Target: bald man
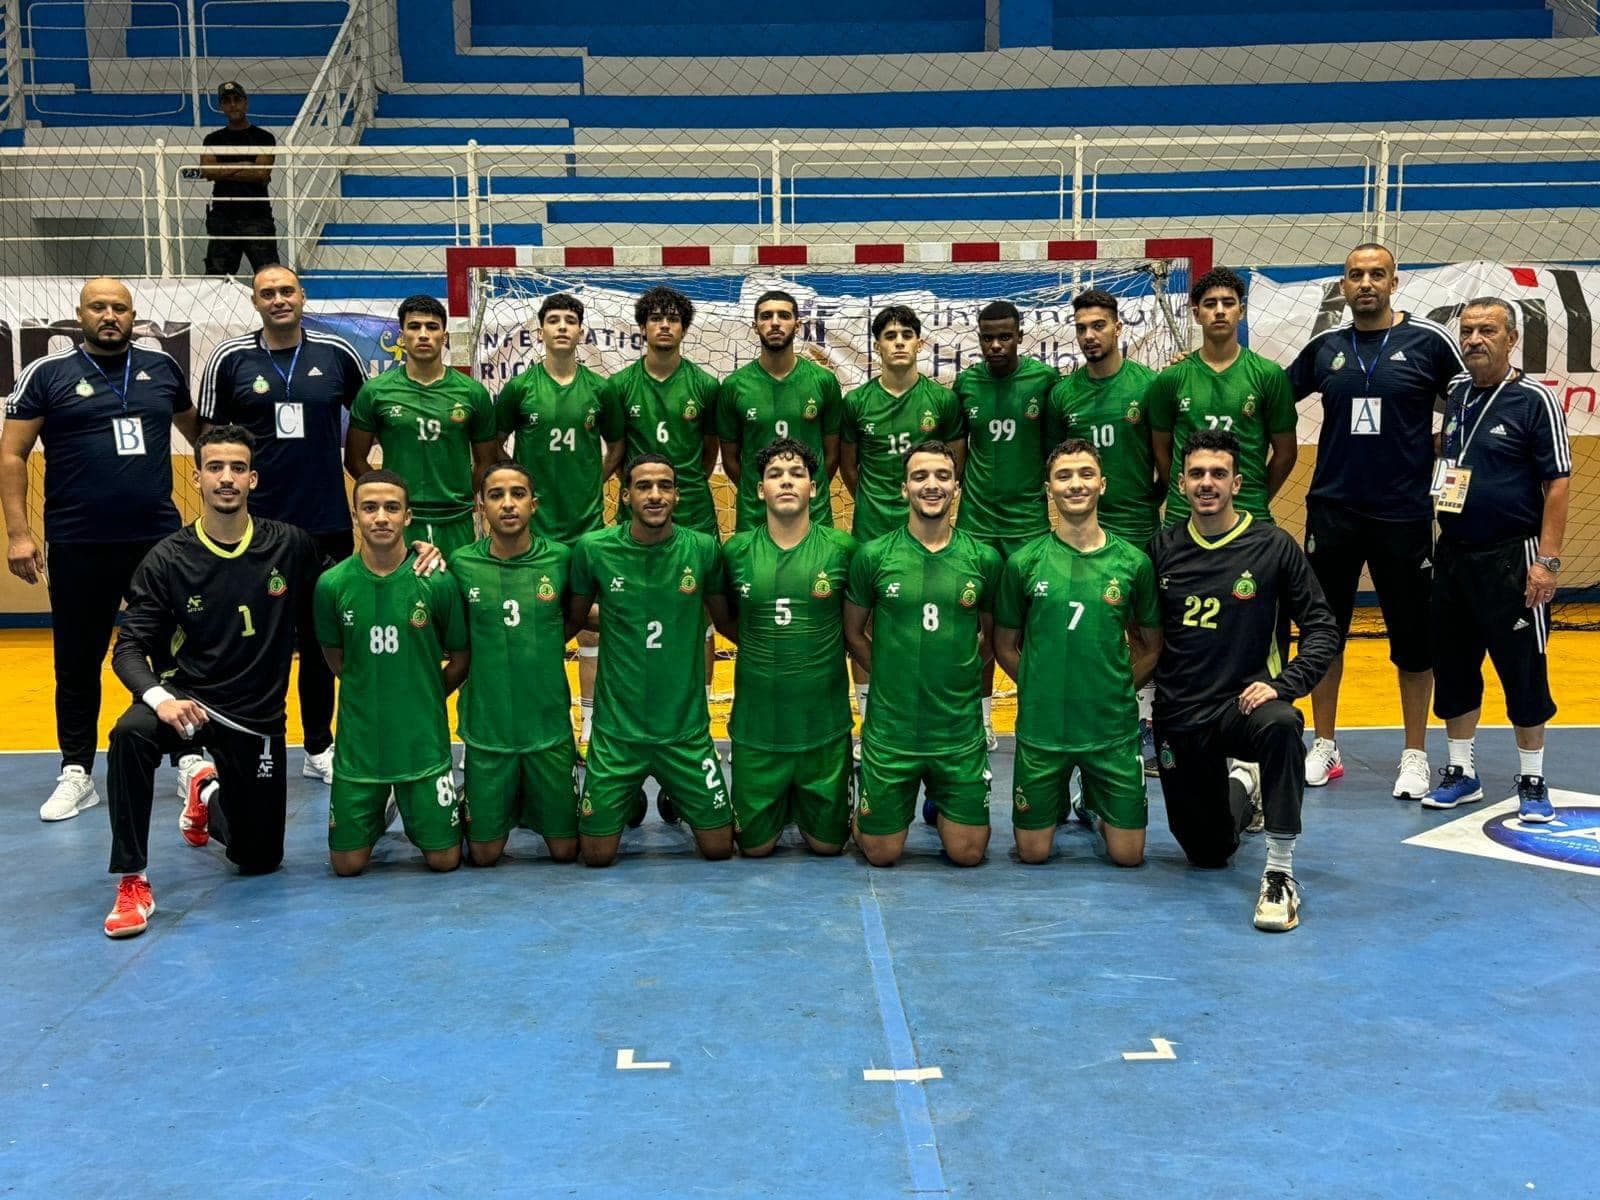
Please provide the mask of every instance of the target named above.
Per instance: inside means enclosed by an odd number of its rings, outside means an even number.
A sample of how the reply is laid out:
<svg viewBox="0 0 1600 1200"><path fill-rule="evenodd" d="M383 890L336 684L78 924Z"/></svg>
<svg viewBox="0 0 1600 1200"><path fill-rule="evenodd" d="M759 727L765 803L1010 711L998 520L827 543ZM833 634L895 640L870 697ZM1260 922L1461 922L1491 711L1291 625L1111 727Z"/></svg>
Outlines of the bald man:
<svg viewBox="0 0 1600 1200"><path fill-rule="evenodd" d="M62 768L55 787L39 810L42 821L62 821L99 802L92 778L100 702L100 673L118 611L136 567L154 543L178 529L181 520L172 499L171 428L194 440L198 419L190 396L186 368L160 350L133 345L134 306L130 290L117 279L96 278L83 285L77 311L82 337L25 367L6 406L6 420L0 434L0 496L7 532L7 567L29 585L46 579L52 616L56 721ZM28 458L42 434L48 451L43 490L43 546L28 518ZM196 595L187 602L204 605L205 597Z"/></svg>

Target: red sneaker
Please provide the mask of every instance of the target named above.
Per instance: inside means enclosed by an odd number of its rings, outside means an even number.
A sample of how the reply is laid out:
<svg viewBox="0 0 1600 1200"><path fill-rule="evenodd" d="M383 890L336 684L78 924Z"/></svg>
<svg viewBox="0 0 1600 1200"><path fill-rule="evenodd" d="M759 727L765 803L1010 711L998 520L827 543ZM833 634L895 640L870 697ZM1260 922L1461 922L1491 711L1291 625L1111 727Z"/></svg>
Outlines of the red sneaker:
<svg viewBox="0 0 1600 1200"><path fill-rule="evenodd" d="M183 837L191 846L202 847L208 843L209 802L216 783L217 773L214 766L206 761L197 767L190 778L187 796L178 823Z"/></svg>
<svg viewBox="0 0 1600 1200"><path fill-rule="evenodd" d="M115 905L105 919L103 928L106 935L112 938L127 938L141 934L147 929L148 917L156 911L152 891L147 880L137 875L129 874L120 878Z"/></svg>

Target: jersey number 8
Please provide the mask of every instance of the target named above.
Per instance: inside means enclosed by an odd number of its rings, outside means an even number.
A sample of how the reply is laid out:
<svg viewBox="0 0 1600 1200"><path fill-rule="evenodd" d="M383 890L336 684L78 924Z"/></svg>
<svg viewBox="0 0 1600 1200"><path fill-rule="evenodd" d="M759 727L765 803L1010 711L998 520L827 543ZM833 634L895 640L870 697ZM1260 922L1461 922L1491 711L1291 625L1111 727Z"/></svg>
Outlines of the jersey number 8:
<svg viewBox="0 0 1600 1200"><path fill-rule="evenodd" d="M933 632L938 630L940 626L939 605L932 603L923 605L922 616L922 626L925 631Z"/></svg>

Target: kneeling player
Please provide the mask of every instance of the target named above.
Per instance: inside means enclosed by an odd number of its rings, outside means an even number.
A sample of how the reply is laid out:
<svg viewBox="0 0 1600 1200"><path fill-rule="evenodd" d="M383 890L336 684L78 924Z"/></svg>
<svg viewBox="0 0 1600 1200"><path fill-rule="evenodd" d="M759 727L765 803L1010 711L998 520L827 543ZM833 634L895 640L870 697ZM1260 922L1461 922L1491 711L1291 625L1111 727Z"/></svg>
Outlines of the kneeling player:
<svg viewBox="0 0 1600 1200"><path fill-rule="evenodd" d="M763 448L754 459L755 493L764 506L765 522L735 535L724 548L729 578L729 603L736 611L734 624L721 632L739 645L731 723L735 831L742 853L754 857L770 854L788 820L795 820L808 846L818 854L839 854L849 833L850 715L842 629L842 601L856 543L849 534L811 520L820 464L810 446L784 437Z"/></svg>
<svg viewBox="0 0 1600 1200"><path fill-rule="evenodd" d="M878 661L878 678L864 723L855 839L870 863L892 866L903 852L920 785L925 786L937 809L939 834L947 857L960 866L975 866L983 860L989 839L989 775L981 706L983 664L989 656L993 603L1002 567L997 551L950 525L950 511L957 489L955 456L943 442L924 441L906 451L902 495L909 503L908 523L860 548L851 566L844 616L844 635L853 660L869 671Z"/></svg>
<svg viewBox="0 0 1600 1200"><path fill-rule="evenodd" d="M1109 857L1120 866L1137 866L1143 861L1147 806L1135 691L1151 677L1162 642L1152 563L1142 551L1100 527L1096 507L1106 487L1095 448L1086 439L1072 438L1053 448L1046 461L1046 490L1061 519L1056 529L1027 543L1006 562L996 606L996 656L1019 685L1013 802L1013 823L1019 858L1030 864L1048 860L1074 768L1082 772L1084 805L1097 816Z"/></svg>
<svg viewBox="0 0 1600 1200"><path fill-rule="evenodd" d="M360 552L321 575L315 590L315 631L329 665L340 681L333 781L330 794L328 841L333 870L342 877L363 872L385 827L386 802L392 790L408 837L435 871L452 871L460 864L460 814L452 772L446 696L463 682L469 663L467 631L455 582L444 573L421 578L412 571L404 536L411 514L406 483L394 471L376 470L363 474L353 488L354 517L361 536Z"/></svg>
<svg viewBox="0 0 1600 1200"><path fill-rule="evenodd" d="M706 859L728 859L733 853L732 812L709 726L704 648L705 610L709 608L717 624L727 624L723 557L716 537L673 523L678 496L675 467L664 455L641 454L624 468L620 501L629 520L582 536L573 551L567 634L584 626L597 601L604 633L599 649L594 723L579 814L579 847L587 866L606 866L615 860L623 827L643 819L641 786L649 776L672 798Z"/></svg>
<svg viewBox="0 0 1600 1200"><path fill-rule="evenodd" d="M465 808L470 857L476 865L493 865L500 857L512 827L519 824L542 835L554 860L569 863L577 858L576 762L570 720L570 691L565 669L564 632L571 550L532 533L529 524L537 505L528 468L511 459L492 464L481 481L480 500L489 536L460 551L448 564L458 586L474 655L474 668L465 682L459 704L459 733L465 745Z"/></svg>
<svg viewBox="0 0 1600 1200"><path fill-rule="evenodd" d="M1259 765L1268 858L1255 913L1256 928L1284 932L1298 924L1299 892L1291 871L1305 785L1303 719L1291 702L1306 695L1326 671L1340 644L1338 627L1305 556L1289 534L1233 507L1242 482L1238 439L1230 432L1204 430L1191 434L1183 448L1179 479L1191 514L1187 522L1165 528L1151 543L1163 624L1164 647L1156 670L1155 730L1160 774L1170 830L1194 866L1218 868L1228 865L1253 814L1243 788L1230 788L1227 755ZM1298 656L1283 663L1277 638L1279 612L1286 609L1299 628Z"/></svg>

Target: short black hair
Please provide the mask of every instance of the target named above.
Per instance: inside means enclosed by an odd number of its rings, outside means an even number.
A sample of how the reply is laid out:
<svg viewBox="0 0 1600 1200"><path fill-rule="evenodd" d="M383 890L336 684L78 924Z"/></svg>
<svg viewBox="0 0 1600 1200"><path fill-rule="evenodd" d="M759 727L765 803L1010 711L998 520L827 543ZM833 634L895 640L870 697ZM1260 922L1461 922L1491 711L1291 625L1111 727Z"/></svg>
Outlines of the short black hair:
<svg viewBox="0 0 1600 1200"><path fill-rule="evenodd" d="M1247 290L1244 280L1239 274L1226 267L1213 267L1198 278L1190 289L1190 305L1197 308L1203 297L1208 291L1219 288L1227 288L1234 292L1241 304L1246 300Z"/></svg>
<svg viewBox="0 0 1600 1200"><path fill-rule="evenodd" d="M909 328L920 338L922 331L922 321L908 305L889 305L879 311L874 317L871 324L871 332L874 339L878 338L889 325L896 324Z"/></svg>
<svg viewBox="0 0 1600 1200"><path fill-rule="evenodd" d="M676 467L668 457L662 454L654 452L646 452L638 455L627 462L623 469L621 479L621 487L625 490L630 487L633 473L636 468L643 465L659 464L668 466L672 471L674 487L676 484Z"/></svg>
<svg viewBox="0 0 1600 1200"><path fill-rule="evenodd" d="M948 444L941 440L935 439L926 439L910 446L902 455L902 459L904 471L908 471L910 462L913 456L921 453L942 455L950 461L953 467L957 465L954 451Z"/></svg>
<svg viewBox="0 0 1600 1200"><path fill-rule="evenodd" d="M1015 323L1020 332L1021 315L1016 305L1009 300L997 300L989 303L979 310L977 317L978 322L1010 319Z"/></svg>
<svg viewBox="0 0 1600 1200"><path fill-rule="evenodd" d="M790 292L779 289L769 289L761 294L757 299L754 306L753 313L759 314L761 307L769 301L777 300L788 303L794 315L798 318L800 309L797 301Z"/></svg>
<svg viewBox="0 0 1600 1200"><path fill-rule="evenodd" d="M218 444L238 444L247 447L253 464L255 439L252 433L246 428L237 424L226 424L209 428L196 439L193 450L195 463L197 468L202 465L202 449L207 446Z"/></svg>
<svg viewBox="0 0 1600 1200"><path fill-rule="evenodd" d="M426 294L418 294L407 297L400 303L397 318L399 324L403 327L409 314L413 313L436 318L443 325L447 325L447 314L443 306L436 298Z"/></svg>
<svg viewBox="0 0 1600 1200"><path fill-rule="evenodd" d="M404 478L396 472L385 468L379 468L366 471L357 478L352 488L351 496L353 504L361 487L369 485L385 484L399 487L404 495L406 507L410 508L409 487Z"/></svg>
<svg viewBox="0 0 1600 1200"><path fill-rule="evenodd" d="M690 328L695 312L694 304L687 296L675 289L659 284L647 290L637 298L634 311L636 326L643 328L651 316L656 314L677 315L686 331Z"/></svg>
<svg viewBox="0 0 1600 1200"><path fill-rule="evenodd" d="M1076 454L1088 454L1099 464L1100 456L1095 446L1087 439L1079 437L1069 437L1056 445L1048 452L1045 462L1046 476L1053 470L1054 461L1060 457Z"/></svg>
<svg viewBox="0 0 1600 1200"><path fill-rule="evenodd" d="M1073 298L1072 305L1075 314L1085 308L1098 308L1110 311L1114 318L1120 319L1119 306L1117 298L1104 289L1094 288L1086 291Z"/></svg>
<svg viewBox="0 0 1600 1200"><path fill-rule="evenodd" d="M1196 452L1207 451L1228 453L1232 457L1233 471L1236 475L1239 469L1240 443L1236 435L1230 431L1217 429L1202 429L1191 433L1183 445L1181 459L1182 464L1186 466L1188 459Z"/></svg>
<svg viewBox="0 0 1600 1200"><path fill-rule="evenodd" d="M758 452L755 461L756 476L758 480L764 477L768 465L776 459L786 457L797 458L804 464L810 477L816 479L819 469L819 462L813 450L807 445L795 439L787 437L781 437L774 440Z"/></svg>
<svg viewBox="0 0 1600 1200"><path fill-rule="evenodd" d="M479 494L483 495L489 476L500 471L510 471L520 474L526 479L530 492L534 492L534 487L531 473L527 466L515 459L509 458L501 458L490 465L483 471L478 488Z"/></svg>
<svg viewBox="0 0 1600 1200"><path fill-rule="evenodd" d="M575 313L581 325L584 318L585 309L581 301L571 294L563 292L547 296L543 301L538 311L538 322L542 325L548 313L554 311L569 311Z"/></svg>

